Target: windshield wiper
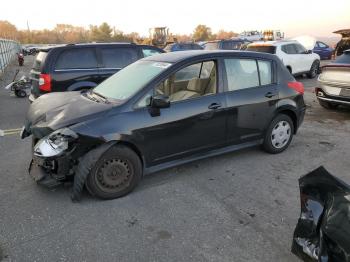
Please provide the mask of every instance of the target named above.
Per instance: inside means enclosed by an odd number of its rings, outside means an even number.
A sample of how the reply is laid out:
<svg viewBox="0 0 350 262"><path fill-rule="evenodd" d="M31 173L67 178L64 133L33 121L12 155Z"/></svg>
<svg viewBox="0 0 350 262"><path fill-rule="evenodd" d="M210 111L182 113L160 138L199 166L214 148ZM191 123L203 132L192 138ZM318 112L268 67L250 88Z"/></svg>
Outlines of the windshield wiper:
<svg viewBox="0 0 350 262"><path fill-rule="evenodd" d="M108 98L99 93L94 91L95 90L91 90L91 94L92 94L99 97L101 101L101 98L105 103L109 103L109 102Z"/></svg>

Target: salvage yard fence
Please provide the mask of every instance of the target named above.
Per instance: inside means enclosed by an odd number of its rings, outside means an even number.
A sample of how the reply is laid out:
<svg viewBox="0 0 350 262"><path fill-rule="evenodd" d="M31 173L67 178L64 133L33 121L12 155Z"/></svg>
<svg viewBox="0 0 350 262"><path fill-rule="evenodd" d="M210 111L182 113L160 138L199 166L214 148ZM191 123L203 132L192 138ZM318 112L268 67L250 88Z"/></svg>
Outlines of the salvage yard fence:
<svg viewBox="0 0 350 262"><path fill-rule="evenodd" d="M0 76L4 71L5 69L9 64L16 56L16 53L20 52L21 48L21 46L19 42L12 40L0 38Z"/></svg>

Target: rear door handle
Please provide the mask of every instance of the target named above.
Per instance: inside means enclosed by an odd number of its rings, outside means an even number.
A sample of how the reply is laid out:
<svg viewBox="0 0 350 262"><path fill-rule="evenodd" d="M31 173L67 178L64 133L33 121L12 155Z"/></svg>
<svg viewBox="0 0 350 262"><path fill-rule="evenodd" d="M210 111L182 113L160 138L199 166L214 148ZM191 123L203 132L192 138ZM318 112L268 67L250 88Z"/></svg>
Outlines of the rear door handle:
<svg viewBox="0 0 350 262"><path fill-rule="evenodd" d="M269 92L265 94L265 97L270 98L271 98L277 95L276 94L276 93Z"/></svg>
<svg viewBox="0 0 350 262"><path fill-rule="evenodd" d="M221 104L219 103L213 103L209 105L208 108L208 109L212 109L213 110L217 109L221 107Z"/></svg>

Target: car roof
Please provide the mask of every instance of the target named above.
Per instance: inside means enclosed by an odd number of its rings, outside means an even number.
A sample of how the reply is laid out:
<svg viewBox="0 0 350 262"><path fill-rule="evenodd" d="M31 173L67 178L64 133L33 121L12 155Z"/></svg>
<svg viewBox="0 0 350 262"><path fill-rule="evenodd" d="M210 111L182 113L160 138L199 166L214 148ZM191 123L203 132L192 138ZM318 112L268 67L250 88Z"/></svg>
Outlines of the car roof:
<svg viewBox="0 0 350 262"><path fill-rule="evenodd" d="M86 47L105 46L114 46L118 45L123 46L137 46L137 44L130 42L110 42L108 43L102 42L100 43L85 43L69 44L65 44L50 46L46 46L39 48L39 51L42 51L47 52L53 49L58 49L58 48L62 49L72 47ZM143 46L147 46L145 45L140 45Z"/></svg>
<svg viewBox="0 0 350 262"><path fill-rule="evenodd" d="M227 55L240 56L256 58L261 58L276 59L276 56L271 54L265 53L248 51L232 50L190 50L188 51L172 52L160 54L155 55L144 58L143 61L153 61L171 63L175 63L183 61L188 59L195 58L205 58L225 56Z"/></svg>

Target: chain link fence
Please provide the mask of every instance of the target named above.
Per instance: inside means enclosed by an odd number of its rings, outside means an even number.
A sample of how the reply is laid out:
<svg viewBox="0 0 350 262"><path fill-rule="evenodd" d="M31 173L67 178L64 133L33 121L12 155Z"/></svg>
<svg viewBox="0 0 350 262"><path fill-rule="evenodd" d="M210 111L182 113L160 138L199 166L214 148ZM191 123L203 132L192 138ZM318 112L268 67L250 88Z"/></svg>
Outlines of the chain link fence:
<svg viewBox="0 0 350 262"><path fill-rule="evenodd" d="M16 53L20 52L21 48L21 47L20 43L13 40L6 39L0 38L0 76L4 71L5 69L14 58L16 58Z"/></svg>

